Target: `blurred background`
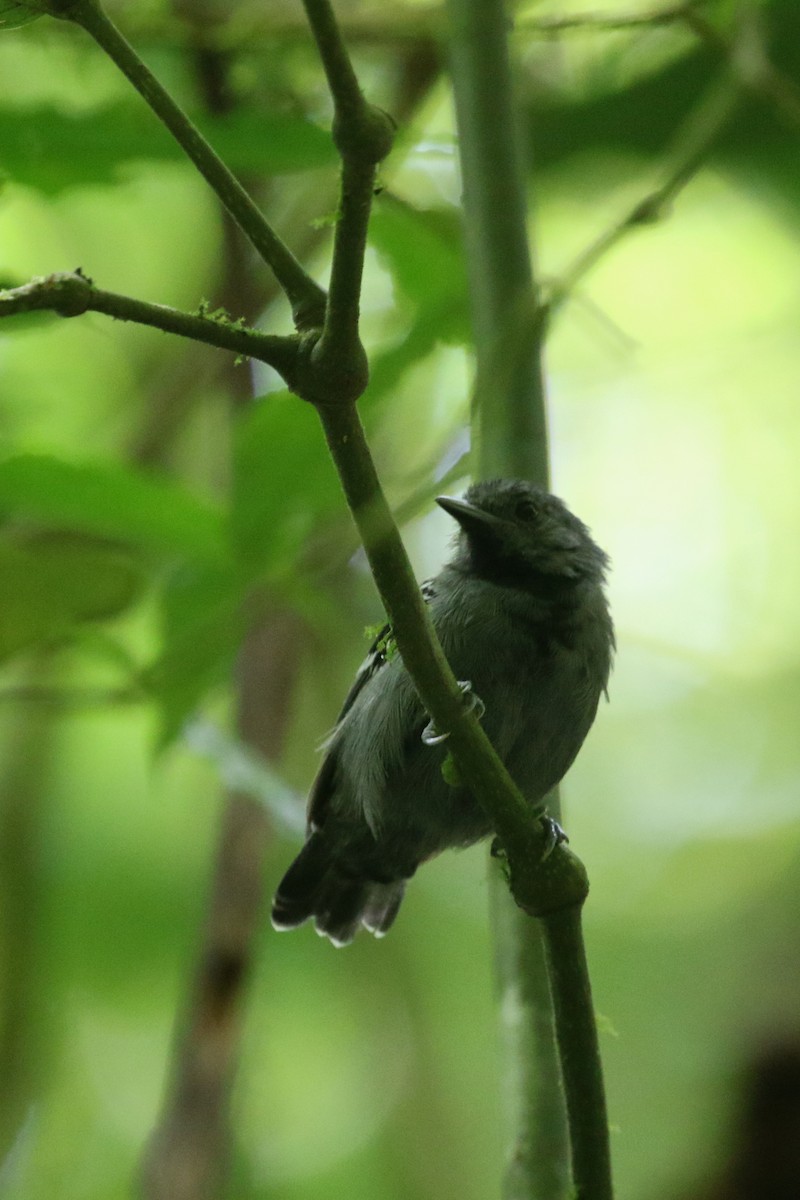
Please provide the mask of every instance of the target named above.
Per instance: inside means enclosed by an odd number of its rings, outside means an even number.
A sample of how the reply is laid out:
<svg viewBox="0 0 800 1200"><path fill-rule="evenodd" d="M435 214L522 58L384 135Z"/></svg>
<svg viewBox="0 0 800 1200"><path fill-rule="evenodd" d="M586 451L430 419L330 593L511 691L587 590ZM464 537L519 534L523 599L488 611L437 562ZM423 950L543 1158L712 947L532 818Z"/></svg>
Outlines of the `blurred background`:
<svg viewBox="0 0 800 1200"><path fill-rule="evenodd" d="M512 42L531 164L531 214L542 278L573 283L554 320L547 351L554 486L613 557L610 591L620 644L610 698L564 787L566 827L593 880L586 929L608 1088L620 1200L800 1196L798 1173L746 1192L741 1157L798 1145L800 798L800 403L800 11L793 0L696 5L701 20L673 19L650 0L518 5ZM174 1035L198 952L226 786L253 787L271 822L256 866L271 890L298 846L297 817L324 737L381 613L313 416L267 369L91 313L79 319L17 318L0 324L0 1080L0 1197L107 1200L128 1195L162 1099ZM336 952L308 929L278 937L262 918L255 940L233 1104L233 1197L477 1199L497 1194L505 1138L487 906L486 851L479 847L424 867L389 938ZM291 326L271 278L222 219L211 194L87 36L46 18L0 37L0 274L5 287L78 265L101 287L195 311L201 302L279 333ZM468 483L469 321L457 206L460 193L442 11L406 0L392 5L337 3L367 95L399 118L399 145L381 172L362 309L374 373L361 410L420 579L439 568L451 531L431 497ZM112 9L128 36L263 204L275 227L323 282L337 194L328 101L297 5L153 0ZM580 257L663 184L671 199L658 220L629 230L585 272ZM270 753L288 790L281 807L244 740ZM785 1137L744 1136L759 1122Z"/></svg>

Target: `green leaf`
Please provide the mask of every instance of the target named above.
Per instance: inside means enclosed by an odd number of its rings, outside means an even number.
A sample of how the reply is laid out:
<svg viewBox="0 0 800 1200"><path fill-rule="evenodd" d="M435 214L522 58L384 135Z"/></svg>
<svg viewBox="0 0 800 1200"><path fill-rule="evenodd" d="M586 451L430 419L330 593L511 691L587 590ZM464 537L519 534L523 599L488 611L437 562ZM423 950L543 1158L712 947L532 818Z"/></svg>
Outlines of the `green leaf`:
<svg viewBox="0 0 800 1200"><path fill-rule="evenodd" d="M232 666L244 629L240 588L232 572L215 567L191 564L178 567L169 577L163 596L164 640L162 653L144 676L143 683L154 695L160 714L159 745L164 748L178 736L185 722L196 710L201 700L210 689L229 681Z"/></svg>
<svg viewBox="0 0 800 1200"><path fill-rule="evenodd" d="M247 573L284 571L295 566L310 536L327 517L346 512L338 481L315 411L287 392L273 393L256 403L239 421L235 432L232 530L237 554Z"/></svg>
<svg viewBox="0 0 800 1200"><path fill-rule="evenodd" d="M398 289L414 306L412 321L401 338L374 356L371 366L369 386L359 406L366 421L372 421L381 401L391 394L409 369L429 356L440 343L466 345L472 340L467 299L468 295L459 215L456 209L421 210L390 196L382 196L377 203L370 225L370 238L392 275Z"/></svg>
<svg viewBox="0 0 800 1200"><path fill-rule="evenodd" d="M463 787L463 780L452 754L448 752L440 767L442 777L448 786L455 788Z"/></svg>
<svg viewBox="0 0 800 1200"><path fill-rule="evenodd" d="M425 312L448 313L450 320L450 336L457 340L467 340L469 335L468 294L460 212L454 207L422 210L389 195L383 195L376 203L370 226L370 238L389 268L398 287L409 300Z"/></svg>
<svg viewBox="0 0 800 1200"><path fill-rule="evenodd" d="M138 598L144 583L143 571L133 557L119 546L81 537L49 534L20 544L12 541L0 541L0 660L24 650L67 637L76 623L107 619L118 615Z"/></svg>
<svg viewBox="0 0 800 1200"><path fill-rule="evenodd" d="M26 25L44 15L43 11L39 10L27 4L18 2L18 0L0 0L0 31L17 29Z"/></svg>
<svg viewBox="0 0 800 1200"><path fill-rule="evenodd" d="M76 531L119 539L153 551L216 561L224 559L227 551L225 519L221 511L173 483L134 469L108 463L75 464L44 455L23 455L0 462L0 518L32 523L52 529Z"/></svg>
<svg viewBox="0 0 800 1200"><path fill-rule="evenodd" d="M48 105L26 107L0 106L0 168L12 179L50 194L75 186L114 182L120 177L120 169L135 161L188 162L181 148L136 98L73 114ZM224 117L197 117L197 124L230 167L238 173L279 174L335 164L336 152L328 132L296 115L268 115L250 110L241 110Z"/></svg>

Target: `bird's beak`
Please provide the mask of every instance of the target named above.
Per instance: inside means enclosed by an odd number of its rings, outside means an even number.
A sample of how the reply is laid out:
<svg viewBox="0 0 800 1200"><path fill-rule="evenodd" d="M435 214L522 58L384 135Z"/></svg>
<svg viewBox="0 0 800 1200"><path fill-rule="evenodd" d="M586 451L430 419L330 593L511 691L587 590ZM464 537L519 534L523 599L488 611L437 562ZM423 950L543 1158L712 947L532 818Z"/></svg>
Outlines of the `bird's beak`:
<svg viewBox="0 0 800 1200"><path fill-rule="evenodd" d="M504 523L498 517L465 501L447 496L436 497L436 503L458 522L467 533L490 527L495 528Z"/></svg>

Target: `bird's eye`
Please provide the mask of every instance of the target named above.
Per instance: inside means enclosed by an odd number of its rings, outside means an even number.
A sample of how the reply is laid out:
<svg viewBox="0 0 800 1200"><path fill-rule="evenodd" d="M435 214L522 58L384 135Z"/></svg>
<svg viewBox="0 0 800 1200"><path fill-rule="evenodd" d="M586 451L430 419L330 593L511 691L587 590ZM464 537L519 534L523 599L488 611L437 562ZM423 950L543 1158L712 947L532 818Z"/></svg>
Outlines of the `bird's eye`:
<svg viewBox="0 0 800 1200"><path fill-rule="evenodd" d="M521 499L515 506L515 516L519 519L525 521L531 521L537 516L537 507L533 501L529 499Z"/></svg>

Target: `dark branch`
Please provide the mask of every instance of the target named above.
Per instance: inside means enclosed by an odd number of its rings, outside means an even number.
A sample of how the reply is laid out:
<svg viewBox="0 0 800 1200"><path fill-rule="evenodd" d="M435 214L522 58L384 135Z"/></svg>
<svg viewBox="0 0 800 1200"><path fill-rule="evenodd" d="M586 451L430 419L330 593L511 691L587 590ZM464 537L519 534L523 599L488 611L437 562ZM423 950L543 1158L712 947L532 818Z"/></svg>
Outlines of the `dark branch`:
<svg viewBox="0 0 800 1200"><path fill-rule="evenodd" d="M280 373L290 386L296 374L303 343L301 337L268 335L243 326L225 316L187 313L167 306L149 303L97 288L89 278L78 272L60 273L34 279L20 287L0 292L0 318L34 311L51 310L65 317L79 316L88 311L99 312L118 320L134 322L207 344L267 363Z"/></svg>
<svg viewBox="0 0 800 1200"><path fill-rule="evenodd" d="M308 274L268 223L254 202L233 174L148 68L95 0L44 0L48 11L78 24L96 41L125 75L190 158L262 258L272 269L291 305L296 329L316 328L321 324L325 301L325 293Z"/></svg>

